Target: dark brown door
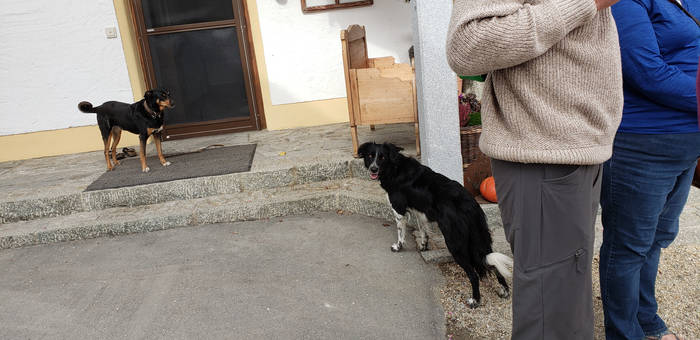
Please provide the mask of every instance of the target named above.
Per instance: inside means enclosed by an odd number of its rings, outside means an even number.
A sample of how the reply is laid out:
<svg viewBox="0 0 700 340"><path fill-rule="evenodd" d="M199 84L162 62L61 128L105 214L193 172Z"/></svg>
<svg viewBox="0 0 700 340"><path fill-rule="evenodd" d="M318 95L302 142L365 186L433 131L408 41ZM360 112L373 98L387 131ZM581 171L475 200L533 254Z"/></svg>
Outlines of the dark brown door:
<svg viewBox="0 0 700 340"><path fill-rule="evenodd" d="M169 89L176 103L176 108L166 111L164 136L165 140L239 131L260 129L260 120L257 113L251 66L251 58L242 0L130 0L146 81L148 88L163 87Z"/></svg>

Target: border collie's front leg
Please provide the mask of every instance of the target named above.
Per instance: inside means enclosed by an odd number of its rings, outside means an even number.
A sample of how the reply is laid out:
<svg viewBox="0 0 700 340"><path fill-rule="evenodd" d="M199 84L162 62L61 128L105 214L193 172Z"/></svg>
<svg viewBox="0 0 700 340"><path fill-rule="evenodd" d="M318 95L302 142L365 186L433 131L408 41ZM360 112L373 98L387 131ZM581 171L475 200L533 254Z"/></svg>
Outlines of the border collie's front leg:
<svg viewBox="0 0 700 340"><path fill-rule="evenodd" d="M387 199L392 209L395 218L397 229L398 239L396 243L391 246L391 250L394 252L400 251L405 243L406 225L406 219L408 212L405 201L404 197L399 193L395 193L391 195L387 193Z"/></svg>
<svg viewBox="0 0 700 340"><path fill-rule="evenodd" d="M398 238L397 242L392 245L390 249L394 252L397 252L401 250L405 242L406 226L406 220L405 215L402 215L398 212L392 208L392 212L394 213L397 229Z"/></svg>

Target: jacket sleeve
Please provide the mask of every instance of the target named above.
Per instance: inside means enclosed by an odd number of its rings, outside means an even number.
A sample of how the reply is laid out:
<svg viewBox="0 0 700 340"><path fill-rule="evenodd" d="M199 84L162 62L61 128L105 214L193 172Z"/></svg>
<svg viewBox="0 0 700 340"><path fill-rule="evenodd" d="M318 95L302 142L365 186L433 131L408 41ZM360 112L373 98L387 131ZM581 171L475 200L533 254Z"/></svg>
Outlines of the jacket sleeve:
<svg viewBox="0 0 700 340"><path fill-rule="evenodd" d="M695 88L695 79L674 66L666 64L662 56L657 42L657 38L645 6L637 1L621 1L613 6L613 15L617 24L621 50L623 78L626 85L641 93L650 100L662 105L678 110L696 113L697 107Z"/></svg>
<svg viewBox="0 0 700 340"><path fill-rule="evenodd" d="M595 0L545 0L537 4L530 4L525 0L454 0L447 40L447 56L449 64L455 72L461 75L479 75L495 70L516 66L540 56L561 40L570 32L595 16L597 12Z"/></svg>

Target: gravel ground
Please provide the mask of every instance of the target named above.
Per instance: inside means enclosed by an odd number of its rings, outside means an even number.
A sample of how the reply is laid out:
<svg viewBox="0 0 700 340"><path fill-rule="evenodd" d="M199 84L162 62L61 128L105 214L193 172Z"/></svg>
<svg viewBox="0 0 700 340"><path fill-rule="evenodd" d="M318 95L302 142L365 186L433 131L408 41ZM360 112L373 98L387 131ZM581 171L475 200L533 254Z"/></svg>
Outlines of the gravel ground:
<svg viewBox="0 0 700 340"><path fill-rule="evenodd" d="M448 339L509 339L511 323L511 299L501 299L496 294L497 283L495 279L486 279L481 283L482 305L476 309L469 309L464 302L471 296L471 287L462 269L453 263L439 265L446 278L446 286L441 289L441 299L446 314ZM700 267L700 245L672 245L662 253L656 289L660 315L674 332L688 340L700 339L700 319L698 309L700 302ZM598 256L593 261L594 306L595 322L595 339L604 339L603 317L598 278Z"/></svg>

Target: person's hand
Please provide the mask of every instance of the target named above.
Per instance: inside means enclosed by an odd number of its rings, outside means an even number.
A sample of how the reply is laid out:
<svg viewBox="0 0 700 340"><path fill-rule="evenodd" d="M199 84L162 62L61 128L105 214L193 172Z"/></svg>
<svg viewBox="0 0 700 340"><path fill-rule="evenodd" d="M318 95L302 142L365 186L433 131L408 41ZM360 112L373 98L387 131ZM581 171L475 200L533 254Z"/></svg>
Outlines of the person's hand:
<svg viewBox="0 0 700 340"><path fill-rule="evenodd" d="M607 8L613 5L619 1L620 0L595 0L597 8L599 11Z"/></svg>

